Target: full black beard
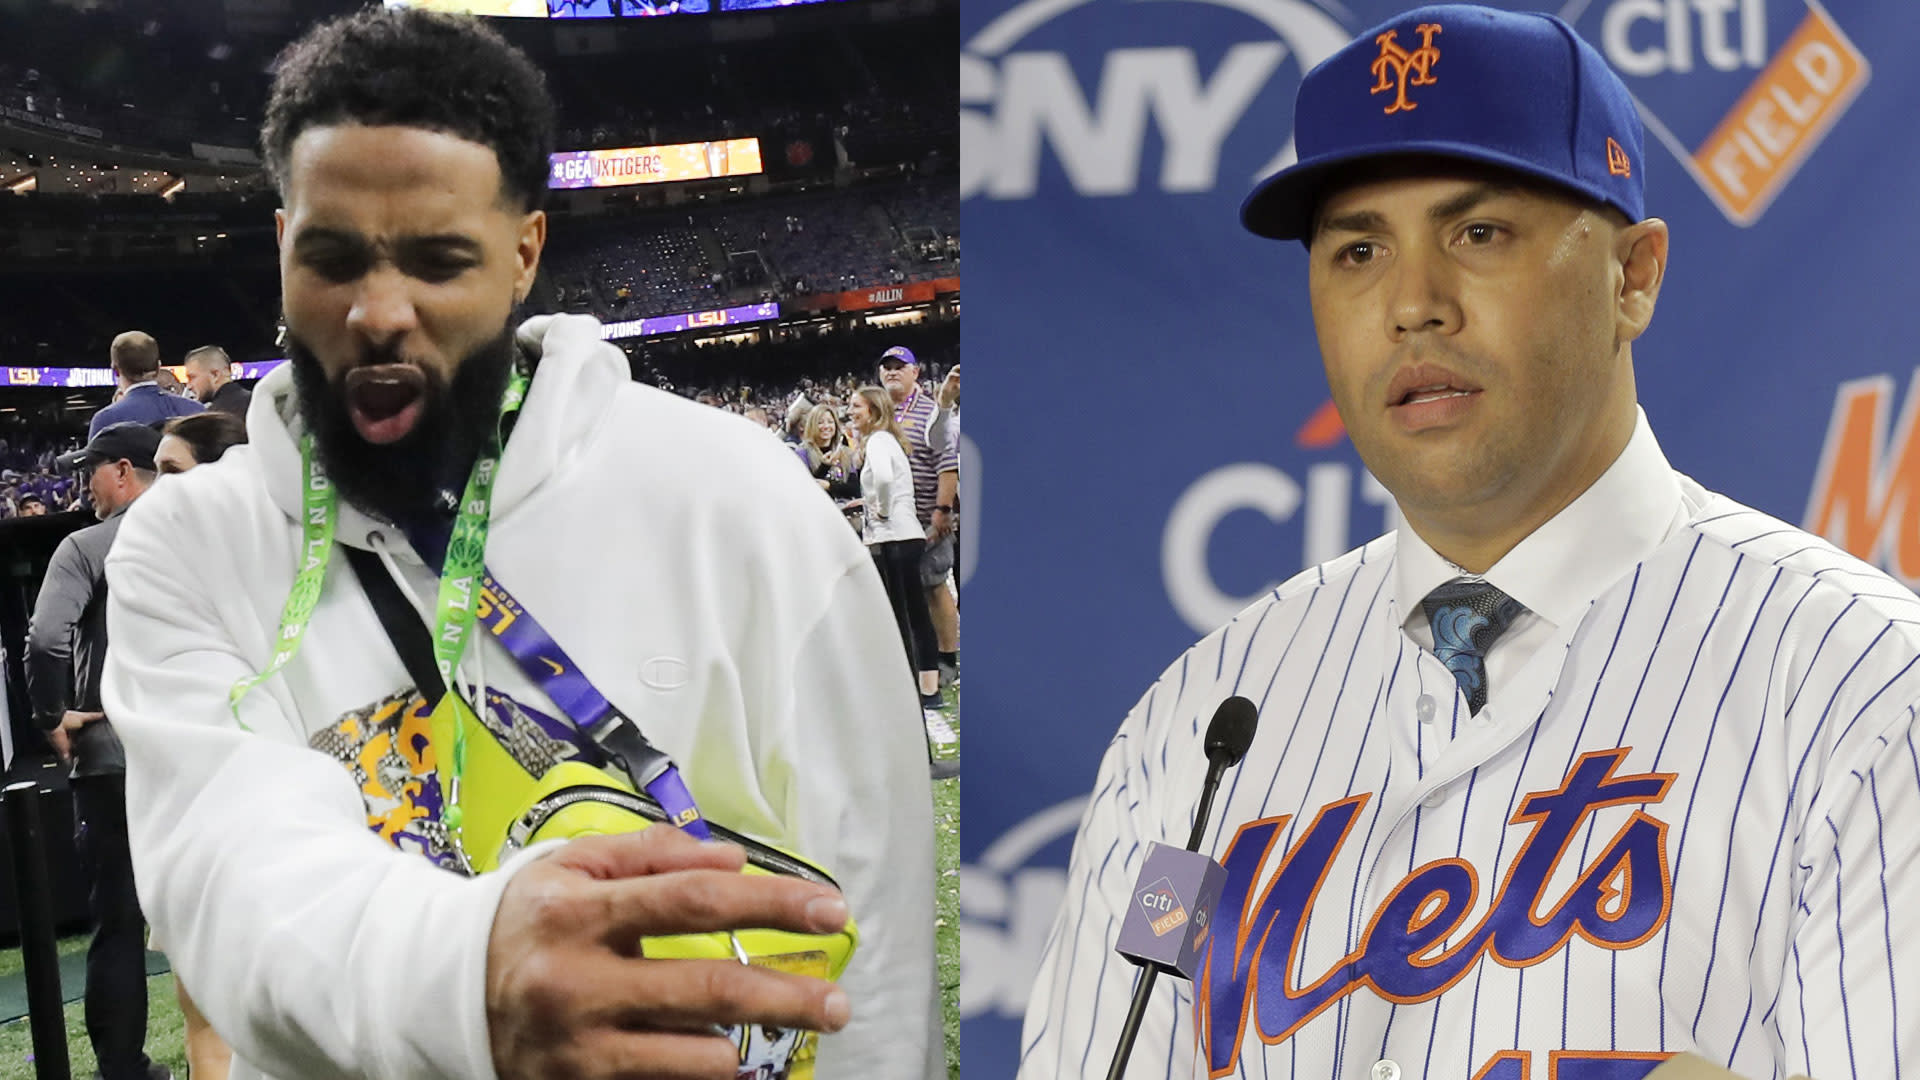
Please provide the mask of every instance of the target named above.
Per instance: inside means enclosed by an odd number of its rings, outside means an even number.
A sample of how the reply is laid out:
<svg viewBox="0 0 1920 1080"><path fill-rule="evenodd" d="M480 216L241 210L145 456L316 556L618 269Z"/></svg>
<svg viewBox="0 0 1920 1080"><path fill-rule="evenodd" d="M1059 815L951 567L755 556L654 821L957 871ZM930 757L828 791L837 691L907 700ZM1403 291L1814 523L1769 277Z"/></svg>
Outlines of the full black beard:
<svg viewBox="0 0 1920 1080"><path fill-rule="evenodd" d="M318 359L302 342L289 333L285 343L293 368L299 412L313 437L316 457L343 499L365 511L397 524L415 521L441 507L440 492L450 489L458 498L474 462L494 434L510 370L517 357L511 322L498 335L463 356L450 385L434 369L423 366L428 386L421 420L407 436L388 445L365 442L352 423L344 389L344 375L330 380ZM397 349L365 350L359 360L362 365L400 361Z"/></svg>

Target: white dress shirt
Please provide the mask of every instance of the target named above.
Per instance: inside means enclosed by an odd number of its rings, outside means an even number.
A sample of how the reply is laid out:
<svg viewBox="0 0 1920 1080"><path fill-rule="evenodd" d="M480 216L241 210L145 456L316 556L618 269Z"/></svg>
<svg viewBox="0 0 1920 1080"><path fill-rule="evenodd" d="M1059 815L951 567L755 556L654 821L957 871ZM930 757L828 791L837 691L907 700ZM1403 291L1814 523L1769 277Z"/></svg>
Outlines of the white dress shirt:
<svg viewBox="0 0 1920 1080"><path fill-rule="evenodd" d="M1498 701L1503 684L1561 630L1578 620L1595 598L1683 528L1705 499L1688 496L1659 447L1643 411L1638 411L1635 431L1619 456L1583 494L1521 541L1483 575L1474 575L1437 554L1402 517L1392 589L1406 631L1424 650L1433 651L1433 633L1421 601L1436 587L1459 578L1488 581L1526 608L1490 647L1486 659L1489 707Z"/></svg>

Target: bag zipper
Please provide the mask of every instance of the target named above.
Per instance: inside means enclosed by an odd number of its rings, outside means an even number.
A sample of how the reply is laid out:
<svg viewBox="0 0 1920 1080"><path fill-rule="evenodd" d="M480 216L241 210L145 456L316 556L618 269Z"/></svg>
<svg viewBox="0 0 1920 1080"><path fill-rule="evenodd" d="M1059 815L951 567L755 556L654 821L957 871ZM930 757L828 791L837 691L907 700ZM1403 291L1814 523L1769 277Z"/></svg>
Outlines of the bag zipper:
<svg viewBox="0 0 1920 1080"><path fill-rule="evenodd" d="M668 816L656 801L646 796L609 787L581 785L561 789L537 801L509 830L502 857L523 848L529 838L563 808L584 802L604 803L638 814L657 824L667 824ZM767 845L709 821L709 826L716 838L740 845L746 850L749 863L771 872L838 887L833 878L818 868Z"/></svg>

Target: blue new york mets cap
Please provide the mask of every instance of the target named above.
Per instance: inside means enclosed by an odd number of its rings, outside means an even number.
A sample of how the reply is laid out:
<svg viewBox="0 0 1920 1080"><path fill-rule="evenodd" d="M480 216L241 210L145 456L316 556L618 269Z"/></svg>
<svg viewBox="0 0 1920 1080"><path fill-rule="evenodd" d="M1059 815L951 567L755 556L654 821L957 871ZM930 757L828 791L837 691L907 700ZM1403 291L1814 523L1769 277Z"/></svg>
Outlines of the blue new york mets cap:
<svg viewBox="0 0 1920 1080"><path fill-rule="evenodd" d="M1502 167L1561 186L1617 208L1633 222L1644 219L1644 132L1629 91L1594 49L1560 18L1536 12L1509 12L1468 4L1442 4L1413 9L1367 31L1306 75L1296 97L1294 133L1299 162L1263 181L1242 206L1241 221L1247 229L1266 238L1306 240L1320 190L1331 171L1354 162L1390 156L1433 155Z"/></svg>

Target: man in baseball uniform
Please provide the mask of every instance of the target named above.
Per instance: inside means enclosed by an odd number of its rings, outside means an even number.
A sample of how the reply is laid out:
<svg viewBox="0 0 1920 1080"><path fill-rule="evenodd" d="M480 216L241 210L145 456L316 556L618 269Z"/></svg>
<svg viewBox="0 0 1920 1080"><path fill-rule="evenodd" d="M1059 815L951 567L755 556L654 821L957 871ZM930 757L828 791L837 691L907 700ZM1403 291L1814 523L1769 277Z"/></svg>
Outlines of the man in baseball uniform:
<svg viewBox="0 0 1920 1080"><path fill-rule="evenodd" d="M1155 988L1127 1075L1398 1080L1637 1080L1680 1053L1749 1077L1891 1077L1920 1060L1920 939L1889 918L1920 903L1920 600L1884 575L1816 538L1707 490L1670 467L1636 398L1632 343L1650 326L1668 260L1668 226L1645 213L1643 132L1627 90L1568 25L1545 15L1449 5L1417 9L1369 31L1306 76L1296 102L1299 161L1258 188L1241 215L1253 233L1304 244L1313 316L1333 399L1363 461L1396 498L1404 526L1286 583L1179 657L1124 720L1103 761L1025 1023L1021 1078L1105 1076L1137 972L1112 949L1149 843L1186 837L1206 764L1201 732L1222 698L1244 694L1262 713L1252 748L1222 786L1201 844L1228 873L1198 977Z"/></svg>

